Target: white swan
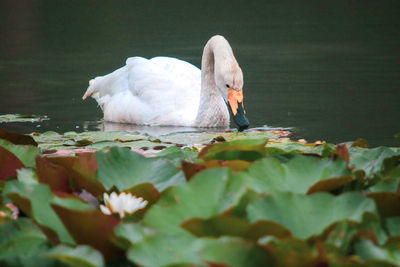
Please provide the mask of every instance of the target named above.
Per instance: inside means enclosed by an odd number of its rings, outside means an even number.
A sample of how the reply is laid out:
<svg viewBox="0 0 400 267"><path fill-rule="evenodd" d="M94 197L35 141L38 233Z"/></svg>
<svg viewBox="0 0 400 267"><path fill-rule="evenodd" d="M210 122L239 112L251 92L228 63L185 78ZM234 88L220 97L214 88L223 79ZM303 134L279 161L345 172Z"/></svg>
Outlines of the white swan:
<svg viewBox="0 0 400 267"><path fill-rule="evenodd" d="M134 57L126 59L126 65L107 75L97 77L89 82L89 86L82 99L91 96L96 100L102 109L106 121L133 123L141 125L160 125L206 127L212 127L229 126L229 114L226 102L232 112L234 119L240 130L247 128L249 123L245 115L243 103L243 75L229 44L224 37L218 35L212 37L207 43L204 48L202 57L201 70L189 63L178 59L167 57L157 57L150 59L139 57Z"/></svg>

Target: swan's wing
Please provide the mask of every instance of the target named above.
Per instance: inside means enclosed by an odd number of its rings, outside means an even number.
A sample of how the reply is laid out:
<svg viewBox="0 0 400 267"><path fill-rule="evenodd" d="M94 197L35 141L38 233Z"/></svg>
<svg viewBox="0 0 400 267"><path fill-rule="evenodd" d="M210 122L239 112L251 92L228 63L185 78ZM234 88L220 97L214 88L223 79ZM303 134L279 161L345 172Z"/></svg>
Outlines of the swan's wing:
<svg viewBox="0 0 400 267"><path fill-rule="evenodd" d="M92 95L103 108L104 116L106 120L125 122L132 122L140 124L179 125L189 125L196 118L199 103L200 93L200 78L201 74L199 69L189 63L173 58L163 57L159 57L148 60L140 57L128 58L125 66L105 76L96 78L89 87L84 97Z"/></svg>

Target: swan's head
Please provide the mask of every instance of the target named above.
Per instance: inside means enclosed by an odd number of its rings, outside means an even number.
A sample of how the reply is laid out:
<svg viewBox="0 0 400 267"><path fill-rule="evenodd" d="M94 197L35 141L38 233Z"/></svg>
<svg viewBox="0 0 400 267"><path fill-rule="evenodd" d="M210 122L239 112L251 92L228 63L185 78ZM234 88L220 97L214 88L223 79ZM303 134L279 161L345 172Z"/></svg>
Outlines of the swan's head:
<svg viewBox="0 0 400 267"><path fill-rule="evenodd" d="M220 92L233 116L234 121L237 125L239 131L243 131L245 129L249 127L249 122L245 114L244 106L243 91L243 73L236 60L230 64L225 64L220 67L215 78L217 87Z"/></svg>

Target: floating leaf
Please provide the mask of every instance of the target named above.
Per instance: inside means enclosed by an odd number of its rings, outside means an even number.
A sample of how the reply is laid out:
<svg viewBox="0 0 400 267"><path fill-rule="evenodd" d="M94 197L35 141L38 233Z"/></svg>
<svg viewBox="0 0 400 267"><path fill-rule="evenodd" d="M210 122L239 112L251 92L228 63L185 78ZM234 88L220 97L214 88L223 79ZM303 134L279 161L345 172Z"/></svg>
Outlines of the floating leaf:
<svg viewBox="0 0 400 267"><path fill-rule="evenodd" d="M24 267L37 266L52 267L54 262L53 260L40 257L39 255L49 249L50 245L46 237L34 223L29 218L21 218L17 220L12 220L7 223L0 226L0 266L19 266Z"/></svg>
<svg viewBox="0 0 400 267"><path fill-rule="evenodd" d="M26 115L20 114L3 114L5 115L0 115L0 123L3 122L39 122L44 120L48 120L50 119L46 116L42 116L30 114L24 114Z"/></svg>
<svg viewBox="0 0 400 267"><path fill-rule="evenodd" d="M384 217L391 217L400 216L400 193L394 192L373 192L375 193L371 193L367 194L368 197L373 199L375 201L380 214Z"/></svg>
<svg viewBox="0 0 400 267"><path fill-rule="evenodd" d="M17 171L19 169L23 168L24 166L22 162L12 153L6 149L0 146L0 180L2 180L11 177L16 177Z"/></svg>
<svg viewBox="0 0 400 267"><path fill-rule="evenodd" d="M391 263L398 267L400 260L400 250L393 248L379 247L375 245L369 240L363 240L355 244L355 251L362 259L366 261L370 260L374 260L375 266L383 266L379 264Z"/></svg>
<svg viewBox="0 0 400 267"><path fill-rule="evenodd" d="M311 186L307 192L308 195L311 194L319 192L330 192L342 187L343 187L348 184L354 180L354 177L350 175L346 175L344 176L332 178L328 178L323 180L318 181L318 182Z"/></svg>
<svg viewBox="0 0 400 267"><path fill-rule="evenodd" d="M384 147L379 147L371 149L360 148L356 147L352 147L350 150L350 165L354 165L354 170L363 170L366 174L366 178L372 178L374 174L379 174L383 169L384 165L384 160L386 159L400 154L400 152L394 150L390 148Z"/></svg>
<svg viewBox="0 0 400 267"><path fill-rule="evenodd" d="M286 162L282 162L276 158L272 157L264 158L252 164L246 171L241 174L241 178L248 187L257 192L288 191L305 194L311 186L320 181L328 178L339 177L350 174L350 172L345 161L341 159L334 160L309 156L299 155L295 155L293 158ZM337 183L333 183L332 187L342 186L343 180L347 183L348 179L343 178L342 181L337 181Z"/></svg>
<svg viewBox="0 0 400 267"><path fill-rule="evenodd" d="M112 147L109 152L104 152L100 151L96 153L96 158L99 166L98 171L98 175L99 179L108 191L114 186L121 192L141 183L152 183L160 191L162 191L168 187L173 185L177 185L185 183L185 179L183 173L176 168L171 162L165 159L157 158L147 158L139 154L123 148L116 147Z"/></svg>
<svg viewBox="0 0 400 267"><path fill-rule="evenodd" d="M39 155L40 153L38 148L34 146L28 145L15 145L8 141L3 139L0 139L0 147L2 147L12 153L23 163L25 167L28 167L35 168L35 157Z"/></svg>
<svg viewBox="0 0 400 267"><path fill-rule="evenodd" d="M4 129L0 128L0 139L3 139L8 141L16 145L31 145L36 146L38 145L31 136L27 135L25 135L13 132L7 131Z"/></svg>
<svg viewBox="0 0 400 267"><path fill-rule="evenodd" d="M62 192L71 193L69 175L67 170L62 166L57 165L51 162L47 159L43 157L37 157L36 160L37 172L38 178L40 183L48 184L52 190Z"/></svg>
<svg viewBox="0 0 400 267"><path fill-rule="evenodd" d="M42 227L50 230L46 232L49 239L54 243L62 242L72 244L76 244L60 220L54 212L50 205L54 198L54 196L48 185L38 184L28 184L18 181L11 181L6 184L3 194L8 197L22 210L37 222Z"/></svg>
<svg viewBox="0 0 400 267"><path fill-rule="evenodd" d="M43 256L56 259L70 266L77 267L100 267L105 266L105 262L101 253L89 246L82 245L75 247L71 247L64 245L58 245L45 253Z"/></svg>
<svg viewBox="0 0 400 267"><path fill-rule="evenodd" d="M229 180L229 169L209 169L200 173L190 180L187 184L171 188L162 193L162 198L148 210L143 220L143 225L156 229L157 231L169 233L187 233L179 226L182 222L191 218L210 218L231 208L236 205L241 197L246 192L246 187L238 180Z"/></svg>
<svg viewBox="0 0 400 267"><path fill-rule="evenodd" d="M207 219L194 218L183 222L181 226L195 235L201 237L210 236L217 237L229 235L230 236L237 236L256 241L261 237L268 235L275 236L281 238L286 238L291 236L291 233L284 227L271 221L260 221L252 224L245 219L236 217L231 215L222 214L222 215Z"/></svg>
<svg viewBox="0 0 400 267"><path fill-rule="evenodd" d="M48 157L47 160L55 164L63 167L67 170L69 178L72 183L73 188L78 191L85 190L91 193L95 196L101 196L106 190L103 185L99 180L96 173L98 168L96 157L94 153L80 153L75 156L61 157Z"/></svg>
<svg viewBox="0 0 400 267"><path fill-rule="evenodd" d="M255 140L237 140L229 142L220 143L209 145L202 149L199 154L198 157L206 161L214 159L219 160L237 160L254 161L261 158L265 155L265 146L267 141L263 139L259 139Z"/></svg>
<svg viewBox="0 0 400 267"><path fill-rule="evenodd" d="M227 237L216 239L205 238L197 239L191 237L172 235L157 235L141 242L129 249L127 254L129 259L135 263L142 266L165 266L170 265L207 266L227 266L238 267L247 266L249 267L268 266L272 264L268 255L260 248L251 243L238 238Z"/></svg>
<svg viewBox="0 0 400 267"><path fill-rule="evenodd" d="M248 217L251 223L262 220L273 221L281 224L291 231L293 235L298 238L307 238L322 233L325 228L336 222L344 220L348 220L360 222L365 212L376 212L376 208L374 202L370 199L364 197L360 194L354 193L345 193L336 197L326 193L319 193L308 196L286 192L280 192L278 193L273 193L251 203L247 206Z"/></svg>

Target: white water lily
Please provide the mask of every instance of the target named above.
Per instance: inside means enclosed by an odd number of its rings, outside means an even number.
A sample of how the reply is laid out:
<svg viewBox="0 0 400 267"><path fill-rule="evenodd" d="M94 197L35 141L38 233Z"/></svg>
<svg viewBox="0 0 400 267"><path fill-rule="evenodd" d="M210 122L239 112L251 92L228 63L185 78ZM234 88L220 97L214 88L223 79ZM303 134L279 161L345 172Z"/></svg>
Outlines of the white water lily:
<svg viewBox="0 0 400 267"><path fill-rule="evenodd" d="M139 210L144 208L149 202L140 197L138 198L130 193L123 192L118 195L115 191L110 194L104 193L104 201L105 205L100 205L100 209L104 214L109 215L113 213L119 213L120 217L123 218L125 217L125 213L132 214Z"/></svg>

